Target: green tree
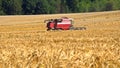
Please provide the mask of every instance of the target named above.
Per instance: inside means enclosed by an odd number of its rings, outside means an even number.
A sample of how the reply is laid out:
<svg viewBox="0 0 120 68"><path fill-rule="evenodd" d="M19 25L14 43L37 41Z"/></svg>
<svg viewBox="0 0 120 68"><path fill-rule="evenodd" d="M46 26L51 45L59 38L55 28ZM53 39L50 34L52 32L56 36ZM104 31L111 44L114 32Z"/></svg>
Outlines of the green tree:
<svg viewBox="0 0 120 68"><path fill-rule="evenodd" d="M4 15L5 14L2 7L2 0L0 0L0 15Z"/></svg>
<svg viewBox="0 0 120 68"><path fill-rule="evenodd" d="M111 2L107 2L105 6L105 10L108 11L113 10L113 3Z"/></svg>
<svg viewBox="0 0 120 68"><path fill-rule="evenodd" d="M82 1L80 1L79 6L80 12L88 12L90 7L90 1L86 0Z"/></svg>
<svg viewBox="0 0 120 68"><path fill-rule="evenodd" d="M107 11L116 10L120 9L120 0L0 0L0 15L6 14L9 15L26 14L46 14L61 13L69 13L88 12L104 11Z"/></svg>
<svg viewBox="0 0 120 68"><path fill-rule="evenodd" d="M95 1L91 1L91 5L89 9L90 13L91 12L101 11L104 5L104 1L102 0L93 0Z"/></svg>
<svg viewBox="0 0 120 68"><path fill-rule="evenodd" d="M73 12L79 12L80 8L79 10L79 0L66 0L67 3L65 4L67 4L70 11Z"/></svg>
<svg viewBox="0 0 120 68"><path fill-rule="evenodd" d="M49 12L49 5L47 0L40 0L36 3L35 14L48 14Z"/></svg>
<svg viewBox="0 0 120 68"><path fill-rule="evenodd" d="M107 4L106 7L108 7L109 9L111 9L111 10L118 10L120 8L120 0L109 0L109 1L107 1ZM111 7L111 8L110 8ZM108 11L109 11L109 10Z"/></svg>
<svg viewBox="0 0 120 68"><path fill-rule="evenodd" d="M49 8L50 13L62 13L62 9L61 11L63 4L62 0L48 0L50 7L49 5L50 10Z"/></svg>
<svg viewBox="0 0 120 68"><path fill-rule="evenodd" d="M116 0L117 6L116 6L120 11L120 0Z"/></svg>
<svg viewBox="0 0 120 68"><path fill-rule="evenodd" d="M23 5L22 6L24 15L25 14L35 14L35 12L36 4L38 0L23 0Z"/></svg>
<svg viewBox="0 0 120 68"><path fill-rule="evenodd" d="M49 12L50 14L57 13L56 4L57 2L54 0L48 0L49 6L50 4L49 8Z"/></svg>
<svg viewBox="0 0 120 68"><path fill-rule="evenodd" d="M68 7L67 2L66 0L61 0L60 7L60 13L68 13L70 11Z"/></svg>
<svg viewBox="0 0 120 68"><path fill-rule="evenodd" d="M3 0L2 2L2 6L5 13L9 15L21 14L21 9L22 11L21 4L21 0Z"/></svg>
<svg viewBox="0 0 120 68"><path fill-rule="evenodd" d="M96 12L97 10L95 6L95 4L96 6L95 1L91 1L90 3L89 12Z"/></svg>

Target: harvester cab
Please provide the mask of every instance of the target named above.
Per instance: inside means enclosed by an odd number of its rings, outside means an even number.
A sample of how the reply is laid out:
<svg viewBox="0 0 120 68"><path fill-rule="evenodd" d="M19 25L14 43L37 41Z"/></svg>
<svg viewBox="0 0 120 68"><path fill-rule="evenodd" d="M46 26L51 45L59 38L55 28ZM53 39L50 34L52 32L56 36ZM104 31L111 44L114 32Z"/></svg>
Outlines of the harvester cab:
<svg viewBox="0 0 120 68"><path fill-rule="evenodd" d="M73 19L71 18L65 17L61 17L63 18L55 19L49 19L44 21L46 24L47 22L47 31L52 30L80 30L82 28L80 27L73 27ZM85 27L85 29L86 29L86 28Z"/></svg>

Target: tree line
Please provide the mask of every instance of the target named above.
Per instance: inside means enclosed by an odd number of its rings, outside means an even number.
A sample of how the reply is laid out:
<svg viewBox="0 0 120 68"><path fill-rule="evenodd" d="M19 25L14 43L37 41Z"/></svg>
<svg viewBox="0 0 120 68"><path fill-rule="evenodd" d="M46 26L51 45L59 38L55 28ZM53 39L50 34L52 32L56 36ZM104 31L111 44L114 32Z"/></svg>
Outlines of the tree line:
<svg viewBox="0 0 120 68"><path fill-rule="evenodd" d="M73 13L88 12L93 12L104 11L119 10L120 8L120 0L0 0L0 15L25 15L40 14L49 14L64 13Z"/></svg>

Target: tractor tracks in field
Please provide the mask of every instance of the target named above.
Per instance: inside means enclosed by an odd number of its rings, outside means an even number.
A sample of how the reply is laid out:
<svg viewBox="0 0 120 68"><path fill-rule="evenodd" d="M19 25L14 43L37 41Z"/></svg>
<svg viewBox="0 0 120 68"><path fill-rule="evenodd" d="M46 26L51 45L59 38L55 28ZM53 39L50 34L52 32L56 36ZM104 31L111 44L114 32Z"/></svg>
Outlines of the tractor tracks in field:
<svg viewBox="0 0 120 68"><path fill-rule="evenodd" d="M45 33L47 31L45 30L32 30L30 31L12 31L0 32L0 34L1 34L8 33L6 34L12 33L16 34L23 33Z"/></svg>
<svg viewBox="0 0 120 68"><path fill-rule="evenodd" d="M120 15L120 11L115 11L117 12L107 12L103 13L105 12L99 13L98 13L91 15L93 14L85 15L84 15L80 18L78 19L90 19L103 18L107 19L115 17L119 17ZM77 18L76 17L76 19L77 19Z"/></svg>

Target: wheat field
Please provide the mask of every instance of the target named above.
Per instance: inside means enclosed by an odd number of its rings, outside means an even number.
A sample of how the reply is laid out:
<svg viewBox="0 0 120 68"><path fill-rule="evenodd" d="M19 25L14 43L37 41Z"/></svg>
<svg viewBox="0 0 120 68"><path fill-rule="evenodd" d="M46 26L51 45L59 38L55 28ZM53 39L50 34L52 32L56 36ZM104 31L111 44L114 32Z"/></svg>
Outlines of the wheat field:
<svg viewBox="0 0 120 68"><path fill-rule="evenodd" d="M39 15L28 15L4 16L0 16L0 68L120 68L120 11L111 11L109 12L104 12L84 13L63 14ZM64 17L64 16L73 18L74 20L74 26L76 27L83 26L87 28L87 30L81 30L53 31L46 31L46 24L42 22L44 22L44 20L52 18L57 18Z"/></svg>

